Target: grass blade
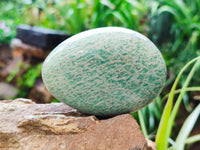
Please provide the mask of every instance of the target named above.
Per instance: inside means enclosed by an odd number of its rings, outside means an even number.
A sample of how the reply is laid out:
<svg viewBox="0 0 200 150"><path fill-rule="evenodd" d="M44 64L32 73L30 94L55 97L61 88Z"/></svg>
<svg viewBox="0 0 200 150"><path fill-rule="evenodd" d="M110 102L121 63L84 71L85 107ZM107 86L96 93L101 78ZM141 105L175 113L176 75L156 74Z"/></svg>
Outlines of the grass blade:
<svg viewBox="0 0 200 150"><path fill-rule="evenodd" d="M169 139L171 133L174 121L178 111L180 105L184 94L185 94L185 90L189 84L191 79L192 79L193 76L200 61L200 58L194 65L189 74L183 86L180 94L177 99L171 114L169 120L167 128L167 134L166 134Z"/></svg>
<svg viewBox="0 0 200 150"><path fill-rule="evenodd" d="M200 87L188 87L187 89L186 87L184 91L187 92L196 91L200 91ZM166 94L162 99L161 101L162 101L166 100L169 95L170 94ZM176 94L180 93L182 89L177 89L179 90L175 90L174 94Z"/></svg>
<svg viewBox="0 0 200 150"><path fill-rule="evenodd" d="M190 144L200 141L200 134L196 135L190 137L185 140L185 144Z"/></svg>
<svg viewBox="0 0 200 150"><path fill-rule="evenodd" d="M145 121L143 119L142 113L140 109L138 112L138 115L141 128L142 131L145 137L148 137L147 128L146 130Z"/></svg>
<svg viewBox="0 0 200 150"><path fill-rule="evenodd" d="M184 150L185 143L184 141L186 140L194 126L200 114L200 103L193 111L186 120L183 125L176 140L176 142L174 148L174 149L179 150Z"/></svg>
<svg viewBox="0 0 200 150"><path fill-rule="evenodd" d="M179 18L178 14L177 16L177 11L173 8L169 6L162 6L160 9L159 7L158 14L164 13L162 12L167 12L171 14L176 18Z"/></svg>
<svg viewBox="0 0 200 150"><path fill-rule="evenodd" d="M174 94L179 81L181 77L181 76L186 69L193 63L197 60L200 59L200 56L192 60L184 66L178 75L173 85L169 95L168 100L163 111L163 112L160 123L159 125L157 134L156 139L157 149L160 150L165 150L167 149L168 141L168 140L170 133L167 133L167 130L170 116L173 104L173 99L175 94Z"/></svg>

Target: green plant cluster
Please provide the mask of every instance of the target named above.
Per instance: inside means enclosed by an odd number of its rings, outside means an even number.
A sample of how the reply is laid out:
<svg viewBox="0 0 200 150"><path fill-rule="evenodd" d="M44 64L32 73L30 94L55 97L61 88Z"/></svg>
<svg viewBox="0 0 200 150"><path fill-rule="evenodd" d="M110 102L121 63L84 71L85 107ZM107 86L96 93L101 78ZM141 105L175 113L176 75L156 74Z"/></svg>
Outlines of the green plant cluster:
<svg viewBox="0 0 200 150"><path fill-rule="evenodd" d="M12 21L6 21L2 20L1 22L0 20L0 45L7 44L9 44L12 38L13 39L15 37L15 33L14 29L15 29L12 25Z"/></svg>
<svg viewBox="0 0 200 150"><path fill-rule="evenodd" d="M75 34L87 29L95 28L99 27L108 26L121 26L137 30L142 32L143 28L146 24L145 23L148 9L147 6L147 2L144 0L135 1L129 0L94 0L68 0L70 1L62 0L33 0L27 1L11 0L7 1L3 0L0 4L1 4L1 11L3 12L0 16L0 18L6 19L10 18L18 20L18 23L22 23L40 26L61 30L62 30L69 34ZM8 5L8 8L3 6Z"/></svg>
<svg viewBox="0 0 200 150"><path fill-rule="evenodd" d="M155 1L151 8L150 12L151 14L151 18L149 22L150 26L150 30L149 34L150 38L158 45L165 59L169 72L172 76L167 82L167 84L171 84L174 79L174 77L178 75L180 69L188 62L192 59L199 56L200 54L200 15L199 17L200 11L200 0L191 1L189 0L164 0L160 1ZM183 97L183 101L186 108L190 112L191 108L189 104L190 98L187 92ZM193 76L191 82L193 86L198 86L200 83L199 76L198 74ZM181 79L178 86L183 86L189 72L190 71L186 70Z"/></svg>
<svg viewBox="0 0 200 150"><path fill-rule="evenodd" d="M162 0L158 1L155 1L151 8L150 32L150 36L153 41L159 46L164 56L169 69L175 73L175 75L178 75L179 70L188 62L192 59L200 55L200 16L199 17L200 11L200 0L191 1L191 0ZM197 76L195 76L197 82Z"/></svg>
<svg viewBox="0 0 200 150"><path fill-rule="evenodd" d="M182 100L185 92L187 91L186 87L187 88L195 72L200 64L200 56L192 60L184 66L178 75L172 87L166 104L164 109L158 130L156 139L157 147L157 148L161 150L165 150L169 148L175 149L184 150L185 145L188 144L198 141L200 141L200 134L198 134L192 137L189 137L190 134L195 124L199 117L200 113L200 104L198 104L196 108L193 111L188 117L184 123L176 138L175 142L172 142L170 147L168 142L171 135L175 120ZM173 108L173 103L175 95L175 91L179 81L183 73L188 67L194 63L195 61L195 63L192 68L187 77L181 90L179 95L176 100L175 104ZM197 87L198 90L200 90L200 87Z"/></svg>
<svg viewBox="0 0 200 150"><path fill-rule="evenodd" d="M20 91L18 94L18 97L26 97L27 95L28 92L29 94L29 90L34 86L36 79L40 77L41 73L42 65L41 63L35 66L33 66L29 65L26 72L23 75L23 76L18 77L17 80L17 86L19 87Z"/></svg>
<svg viewBox="0 0 200 150"><path fill-rule="evenodd" d="M17 65L18 66L14 71L13 69L9 76L7 76L6 81L9 82L16 82L16 85L19 90L18 89L19 93L17 95L17 97L27 97L30 90L34 85L36 80L41 76L42 63L40 63L34 66L30 65L31 64L26 65L21 61L19 61ZM21 70L24 70L22 73Z"/></svg>
<svg viewBox="0 0 200 150"><path fill-rule="evenodd" d="M197 135L190 136L191 132L199 118L200 114L200 103L196 107L186 119L183 124L179 132L176 134L172 131L175 126L175 118L178 117L178 112L180 108L180 105L183 100L184 94L189 91L200 91L200 86L194 87L188 87L191 83L192 79L196 72L199 76L200 56L195 58L188 63L182 68L177 77L169 93L161 99L160 96L149 105L139 111L132 114L139 121L142 131L147 138L156 138L157 150L184 150L186 146L196 142L200 140L200 133L196 134ZM190 69L189 73L184 83L184 86L180 89L176 90L178 83L182 77L183 73L189 68ZM164 108L162 103L167 99L168 98ZM191 69L190 66L194 63L195 63ZM153 136L156 135L156 137Z"/></svg>
<svg viewBox="0 0 200 150"><path fill-rule="evenodd" d="M17 24L21 23L20 19L22 18L20 17L22 12L23 2L21 2L18 0L1 0L0 3L0 45L7 44L9 44L12 38L14 38L16 35L16 28Z"/></svg>

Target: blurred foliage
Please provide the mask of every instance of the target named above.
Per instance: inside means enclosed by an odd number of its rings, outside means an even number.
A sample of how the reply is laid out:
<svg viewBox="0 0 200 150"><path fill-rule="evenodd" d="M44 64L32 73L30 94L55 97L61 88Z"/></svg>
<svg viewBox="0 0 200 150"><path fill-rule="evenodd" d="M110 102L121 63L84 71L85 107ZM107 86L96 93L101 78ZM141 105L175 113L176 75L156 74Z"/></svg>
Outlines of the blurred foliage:
<svg viewBox="0 0 200 150"><path fill-rule="evenodd" d="M137 30L138 31L143 32L144 28L147 27L146 21L147 17L149 3L144 0L122 0L124 1L118 0L71 0L68 1L64 0L21 0L4 0L0 2L0 8L1 12L0 16L0 20L6 20L8 19L15 20L16 24L21 23L40 26L61 30L62 30L69 34L75 34L84 30L98 27L109 26L121 26Z"/></svg>
<svg viewBox="0 0 200 150"><path fill-rule="evenodd" d="M153 42L157 44L163 55L168 68L170 74L178 75L178 71L188 62L192 59L200 55L200 15L199 17L200 11L200 0L191 1L189 0L158 0L153 2L150 12L151 12L150 27L149 36ZM189 104L190 96L186 93L183 98L183 101L187 110L190 112L191 108ZM195 75L191 82L193 86L197 86L200 84L199 75ZM179 84L182 87L188 75L189 71L186 71L182 76L181 80ZM173 80L168 80L172 83Z"/></svg>
<svg viewBox="0 0 200 150"><path fill-rule="evenodd" d="M27 97L30 90L34 85L37 78L39 78L41 75L42 63L36 64L38 65L33 66L29 64L23 64L22 60L21 62L20 60L17 65L18 66L17 69L13 70L12 71L8 77L7 75L6 82L10 83L11 82L15 82L19 92L17 96L18 97Z"/></svg>
<svg viewBox="0 0 200 150"><path fill-rule="evenodd" d="M11 39L15 36L15 29L18 24L26 24L39 26L54 29L61 30L70 35L72 35L88 29L107 26L119 26L129 28L137 31L149 37L160 49L167 65L169 76L166 83L166 87L163 93L156 100L146 107L135 113L133 115L139 122L142 128L144 134L148 137L155 135L163 112L163 100L160 98L166 94L179 72L184 65L192 59L200 55L200 0L152 0L148 1L144 0L0 0L0 44L9 43ZM8 83L16 79L17 85L21 92L18 96L25 97L28 92L35 82L36 78L40 77L41 64L37 66L28 66L26 71L22 76L18 76L20 70L14 70L7 78ZM187 110L192 112L192 109L189 104L192 98L185 91L181 98L183 101ZM183 87L190 71L187 69L181 76L179 83L179 88ZM199 74L193 76L190 82L191 86L199 86L200 82L199 78ZM19 64L19 69L24 65ZM177 89L177 93L181 91ZM57 100L53 100L53 102L57 102ZM198 70L200 67L196 66ZM179 141L180 137L176 140Z"/></svg>
<svg viewBox="0 0 200 150"><path fill-rule="evenodd" d="M161 51L165 58L167 64L170 71L172 71L177 75L179 70L190 60L200 55L200 14L200 0L191 1L189 0L159 0L155 1L151 8L150 32L150 36L153 41L159 45Z"/></svg>
<svg viewBox="0 0 200 150"><path fill-rule="evenodd" d="M13 39L15 36L15 26L11 25L13 24L13 21L9 20L5 20L7 21L2 20L1 22L0 20L0 45L7 44L9 44L12 38Z"/></svg>
<svg viewBox="0 0 200 150"><path fill-rule="evenodd" d="M14 28L19 24L26 24L40 26L54 29L61 30L68 34L75 34L88 29L106 26L120 26L136 30L149 37L160 49L165 59L167 65L170 71L177 75L180 68L191 59L200 55L200 46L199 42L200 32L200 0L191 1L189 0L153 0L149 1L143 0L68 0L70 1L62 0L0 0L0 22L6 22L7 28L3 30L0 27L0 43L8 43L15 33ZM7 33L9 27L11 32Z"/></svg>
<svg viewBox="0 0 200 150"><path fill-rule="evenodd" d="M11 82L19 73L21 69L23 62L21 61L20 60L17 64L17 68L12 70L10 74L9 75L8 77L7 75L6 82Z"/></svg>
<svg viewBox="0 0 200 150"><path fill-rule="evenodd" d="M21 77L20 75L17 79L17 85L20 90L17 96L18 97L27 97L27 95L29 92L29 91L34 85L37 78L40 77L41 73L42 65L42 63L39 64L35 66L31 66L30 64L27 68L27 70Z"/></svg>

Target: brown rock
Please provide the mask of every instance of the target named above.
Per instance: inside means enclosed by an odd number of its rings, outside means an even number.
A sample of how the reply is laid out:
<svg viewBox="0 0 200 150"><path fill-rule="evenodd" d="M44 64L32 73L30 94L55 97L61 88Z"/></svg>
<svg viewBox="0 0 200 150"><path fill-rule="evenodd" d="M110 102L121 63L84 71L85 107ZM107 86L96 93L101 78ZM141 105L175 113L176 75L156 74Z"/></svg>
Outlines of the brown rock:
<svg viewBox="0 0 200 150"><path fill-rule="evenodd" d="M52 101L53 97L46 88L44 84L41 79L37 79L39 80L36 80L34 87L32 88L28 95L28 98L32 100L37 103L50 103Z"/></svg>
<svg viewBox="0 0 200 150"><path fill-rule="evenodd" d="M16 96L18 92L16 88L12 85L5 82L0 82L0 90L1 88L0 93L0 100L5 99L9 99L11 97L15 97Z"/></svg>
<svg viewBox="0 0 200 150"><path fill-rule="evenodd" d="M157 148L156 143L146 138L147 144L147 149L150 150L156 150Z"/></svg>
<svg viewBox="0 0 200 150"><path fill-rule="evenodd" d="M15 58L16 57L21 57L22 55L26 57L30 57L32 56L43 59L47 57L47 56L50 52L50 50L45 50L41 48L34 46L24 43L19 39L13 39L11 42L11 47L13 48L12 52L12 56Z"/></svg>
<svg viewBox="0 0 200 150"><path fill-rule="evenodd" d="M10 61L12 57L11 53L11 49L9 45L0 45L0 68L2 68Z"/></svg>
<svg viewBox="0 0 200 150"><path fill-rule="evenodd" d="M23 61L22 60L22 58L15 58L17 59L10 60L5 67L3 67L0 71L0 81L3 81L10 75L8 74L12 74L12 72L17 71L15 72L19 72L20 67L19 66L19 62Z"/></svg>
<svg viewBox="0 0 200 150"><path fill-rule="evenodd" d="M0 101L0 149L9 149L30 150L34 149L41 150L58 150L62 149L69 150L147 150L147 143L137 123L131 115L127 114L118 116L108 119L100 120L93 116L88 116L80 113L76 110L66 105L61 103L41 104L37 104L27 99L18 99L13 101L9 100Z"/></svg>

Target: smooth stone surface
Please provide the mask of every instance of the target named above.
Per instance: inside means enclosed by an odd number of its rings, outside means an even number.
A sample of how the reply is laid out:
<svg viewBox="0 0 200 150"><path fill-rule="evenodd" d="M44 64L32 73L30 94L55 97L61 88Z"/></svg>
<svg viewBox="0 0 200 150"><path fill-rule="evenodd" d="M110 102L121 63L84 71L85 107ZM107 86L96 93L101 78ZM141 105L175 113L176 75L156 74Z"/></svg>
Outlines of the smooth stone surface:
<svg viewBox="0 0 200 150"><path fill-rule="evenodd" d="M42 72L42 77L47 89L51 92L54 97L72 107L77 109L82 112L99 116L113 116L136 111L150 103L155 98L159 95L164 85L166 76L166 66L161 54L154 44L146 37L132 30L118 27L106 27L102 28L94 29L80 33L64 41L51 52L44 62Z"/></svg>

